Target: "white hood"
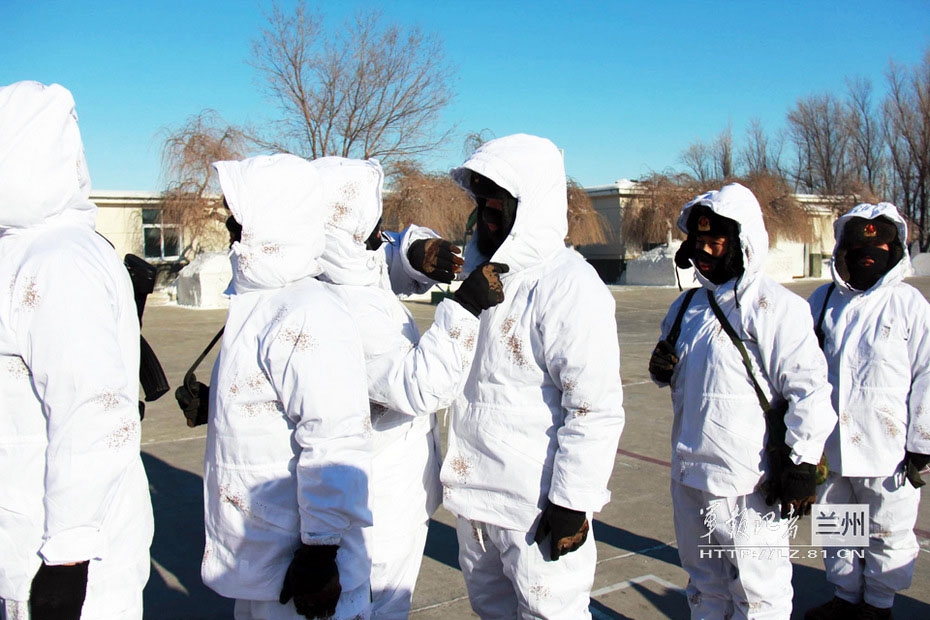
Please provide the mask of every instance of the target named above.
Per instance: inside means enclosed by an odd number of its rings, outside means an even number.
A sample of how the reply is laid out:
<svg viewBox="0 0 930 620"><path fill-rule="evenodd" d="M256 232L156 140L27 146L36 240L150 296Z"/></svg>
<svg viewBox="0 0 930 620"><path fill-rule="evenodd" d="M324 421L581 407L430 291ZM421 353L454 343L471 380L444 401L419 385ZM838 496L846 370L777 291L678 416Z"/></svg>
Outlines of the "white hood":
<svg viewBox="0 0 930 620"><path fill-rule="evenodd" d="M518 201L515 223L510 233L491 259L508 265L512 274L541 263L556 252L564 248L568 229L567 218L567 190L563 159L557 147L547 139L525 134L515 134L490 141L478 148L461 166L450 171L452 177L463 189L469 190L469 171L474 171L490 179L513 195ZM465 251L466 270L470 270L489 257L480 257L474 236Z"/></svg>
<svg viewBox="0 0 930 620"><path fill-rule="evenodd" d="M226 201L236 220L242 227L242 239L231 246L230 257L233 267L232 289L235 293L283 287L288 284L321 273L318 259L325 247L321 203L323 195L319 174L311 163L295 155L279 154L271 156L260 156L238 161L223 161L214 163Z"/></svg>
<svg viewBox="0 0 930 620"><path fill-rule="evenodd" d="M868 219L874 219L880 216L884 216L896 224L898 234L898 238L902 245L903 255L900 261L894 265L871 289L899 282L911 274L913 270L907 248L907 229L906 224L894 204L886 202L876 204L861 203L839 218L834 223L834 232L836 243L831 260L831 270L834 281L837 285L847 290L856 291L837 270L838 258L837 253L842 243L845 225L850 218L857 217Z"/></svg>
<svg viewBox="0 0 930 620"><path fill-rule="evenodd" d="M32 81L24 81L0 88L0 227L23 228L39 225L64 213L78 221L93 227L97 208L88 198L91 187L72 94L57 83L48 86Z"/></svg>
<svg viewBox="0 0 930 620"><path fill-rule="evenodd" d="M753 193L746 187L737 183L731 183L720 189L707 192L695 198L684 206L677 221L677 227L687 235L687 222L692 207L699 205L706 206L716 214L736 221L739 225L739 236L744 268L744 273L736 284L737 299L742 303L742 297L762 271L768 251L769 241L760 205ZM705 278L694 265L696 275L704 287L715 290L717 286Z"/></svg>
<svg viewBox="0 0 930 620"><path fill-rule="evenodd" d="M322 204L326 239L324 251L319 260L322 271L320 279L337 284L390 286L384 251L367 251L365 242L382 216L382 203L381 198L384 175L380 164L376 159L364 160L335 157L323 157L312 162L324 181L325 192Z"/></svg>

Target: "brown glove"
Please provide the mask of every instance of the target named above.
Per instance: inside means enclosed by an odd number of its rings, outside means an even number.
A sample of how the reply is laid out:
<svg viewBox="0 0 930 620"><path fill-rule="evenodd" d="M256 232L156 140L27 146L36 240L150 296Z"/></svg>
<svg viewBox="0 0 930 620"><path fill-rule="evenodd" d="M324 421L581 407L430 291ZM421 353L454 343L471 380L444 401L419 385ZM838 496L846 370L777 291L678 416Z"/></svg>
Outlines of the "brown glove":
<svg viewBox="0 0 930 620"><path fill-rule="evenodd" d="M453 299L478 318L482 311L502 302L504 298L503 287L499 275L509 271L509 267L505 264L486 262L477 267L454 293Z"/></svg>
<svg viewBox="0 0 930 620"><path fill-rule="evenodd" d="M455 275L461 271L464 260L457 254L461 253L461 249L450 242L439 238L423 239L412 242L407 253L408 260L413 268L432 279L440 282L449 283L454 279Z"/></svg>

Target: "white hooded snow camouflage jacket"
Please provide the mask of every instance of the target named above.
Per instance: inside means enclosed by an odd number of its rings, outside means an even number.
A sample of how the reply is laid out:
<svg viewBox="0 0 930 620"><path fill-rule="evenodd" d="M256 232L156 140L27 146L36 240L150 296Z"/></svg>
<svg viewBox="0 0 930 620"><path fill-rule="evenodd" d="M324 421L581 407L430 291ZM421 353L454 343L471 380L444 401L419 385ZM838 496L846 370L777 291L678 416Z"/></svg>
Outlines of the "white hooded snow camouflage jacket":
<svg viewBox="0 0 930 620"><path fill-rule="evenodd" d="M917 290L902 280L912 272L907 250L906 224L892 203L877 204L860 204L835 222L835 238L839 248L846 222L854 216L869 219L885 216L897 225L899 239L905 249L902 259L868 291L857 291L845 281L837 269L835 248L832 269L835 288L828 301L823 326L830 382L833 387L833 404L839 415L839 422L825 445L830 468L844 476L891 476L903 461L905 450L930 455L930 305ZM829 284L817 289L810 298L810 310L815 321L820 317Z"/></svg>
<svg viewBox="0 0 930 620"><path fill-rule="evenodd" d="M146 566L152 534L152 514L148 485L140 458L139 379L140 328L131 283L125 268L109 243L93 231L97 207L88 200L90 185L72 95L60 86L21 82L0 89L0 598L27 601L31 580L41 563L58 564L95 560ZM147 573L137 576L144 583Z"/></svg>
<svg viewBox="0 0 930 620"><path fill-rule="evenodd" d="M611 498L607 486L624 422L614 299L595 272L578 253L564 246L567 229L566 181L561 154L550 140L519 134L486 142L451 176L467 190L469 171L479 172L510 192L519 201L513 229L491 260L509 265L510 272L502 275L504 302L481 313L475 359L462 396L453 404L447 453L441 473L445 506L456 515L516 530L529 531L548 499L557 505L590 513L601 509ZM465 250L467 270L483 260L473 240Z"/></svg>
<svg viewBox="0 0 930 620"><path fill-rule="evenodd" d="M371 566L360 529L372 523L367 494L370 457L370 426L363 354L358 333L345 308L315 276L320 273L318 259L324 248L320 179L311 163L291 155L275 155L214 164L230 209L242 228L242 240L233 244L230 255L234 268L226 329L213 373L204 473L206 544L202 567L203 582L225 597L253 600L276 600L295 549L300 543L340 545L337 560L344 594L366 584Z"/></svg>
<svg viewBox="0 0 930 620"><path fill-rule="evenodd" d="M378 520L378 505L392 504L389 514L402 515L402 522L388 525L401 531L422 523L432 515L440 501L438 468L423 472L423 463L411 462L412 470L405 466L409 459L405 441L418 437L428 441L436 457L432 462L438 465L440 449L435 434L435 411L447 407L460 392L472 364L478 319L452 299L443 300L436 310L433 326L421 337L413 317L391 290L383 248L374 252L366 251L364 242L379 220L382 210L380 195L383 175L379 162L327 157L312 162L323 178L327 192L326 209L326 247L320 260L323 270L319 278L332 284L331 290L346 306L361 334L365 353L374 437L375 458L372 475L372 507ZM424 493L427 501L403 501L404 509L397 506L398 499L412 500ZM407 481L414 487L415 495L404 495ZM396 262L392 271L402 268Z"/></svg>
<svg viewBox="0 0 930 620"><path fill-rule="evenodd" d="M704 289L695 294L683 318L675 350L679 360L671 379L673 414L671 476L682 484L717 495L730 497L749 494L756 488L766 467L764 451L767 430L764 415L738 349L724 331L710 307L707 295L712 293L750 355L755 377L771 404L788 401L786 438L794 462L819 463L825 441L837 420L829 401L826 364L814 334L812 322L803 300L761 273L768 250L768 239L760 206L752 192L737 183L695 198L684 207L676 224L684 233L691 208L700 204L740 224L739 238L745 272L741 277L716 286L695 269ZM661 338L665 339L679 311L684 295L673 303L661 325Z"/></svg>

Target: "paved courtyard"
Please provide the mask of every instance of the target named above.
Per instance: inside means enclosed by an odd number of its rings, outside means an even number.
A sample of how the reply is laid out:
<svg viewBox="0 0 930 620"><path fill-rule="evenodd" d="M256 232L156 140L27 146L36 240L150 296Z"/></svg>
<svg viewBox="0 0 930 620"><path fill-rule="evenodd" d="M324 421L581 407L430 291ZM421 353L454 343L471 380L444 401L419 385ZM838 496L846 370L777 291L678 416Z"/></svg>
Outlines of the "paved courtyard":
<svg viewBox="0 0 930 620"><path fill-rule="evenodd" d="M668 390L659 390L649 379L646 368L649 354L658 336L658 324L677 294L677 289L649 287L611 287L616 301L627 421L610 484L613 500L596 518L594 528L599 558L591 608L594 618L688 618L688 606L682 591L688 577L678 564L669 491L670 430L672 414ZM205 428L189 429L171 394L148 406L143 426L143 459L150 479L156 527L152 553L152 575L145 592L146 618L210 619L232 617L232 603L202 586L199 573L203 534L201 475ZM457 544L451 515L440 508L431 523L426 552L415 595L412 617L418 620L473 618L457 561ZM180 384L183 373L225 321L225 310L186 310L172 305L152 305L146 309L144 333L160 357L173 388ZM817 550L801 546L809 542L810 519L801 521L796 542L799 557L794 564L795 617L801 618L805 609L831 598ZM918 525L921 548L913 586L896 600L894 612L898 618L930 618L930 501L924 493ZM407 303L422 330L430 325L434 307L423 303ZM822 281L797 281L788 287L806 298ZM202 363L198 376L208 383L215 352ZM911 280L925 295L930 295L930 277Z"/></svg>

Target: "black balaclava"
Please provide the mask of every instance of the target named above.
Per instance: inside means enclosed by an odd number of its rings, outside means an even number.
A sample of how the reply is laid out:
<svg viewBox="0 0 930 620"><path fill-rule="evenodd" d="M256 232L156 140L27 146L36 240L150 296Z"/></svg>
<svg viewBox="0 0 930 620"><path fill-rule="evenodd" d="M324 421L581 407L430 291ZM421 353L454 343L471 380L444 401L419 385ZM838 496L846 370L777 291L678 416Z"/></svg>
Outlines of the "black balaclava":
<svg viewBox="0 0 930 620"><path fill-rule="evenodd" d="M499 186L490 179L476 172L470 172L469 181L469 187L477 203L476 241L478 249L484 256L490 258L503 243L512 229L516 218L517 200L506 190ZM501 199L503 207L501 210L486 207L487 199Z"/></svg>
<svg viewBox="0 0 930 620"><path fill-rule="evenodd" d="M229 248L237 241L241 241L242 227L231 213L226 220L225 224L229 234ZM223 204L227 211L231 211L224 195L223 200Z"/></svg>
<svg viewBox="0 0 930 620"><path fill-rule="evenodd" d="M864 291L869 289L903 258L903 247L898 237L897 225L883 215L873 219L858 217L849 218L844 227L843 239L837 254L837 266L841 276L854 288ZM873 262L867 266L859 263L869 257ZM876 247L883 244L890 246L888 250Z"/></svg>
<svg viewBox="0 0 930 620"><path fill-rule="evenodd" d="M739 224L734 220L719 215L704 205L697 205L691 208L686 226L688 235L675 256L675 263L679 268L684 269L692 267L690 259L700 259L714 266L709 272L700 272L711 282L719 285L743 274L744 268L739 236ZM715 257L704 251L696 250L696 238L700 235L727 238L727 250L723 256Z"/></svg>
<svg viewBox="0 0 930 620"><path fill-rule="evenodd" d="M370 235L365 241L366 250L371 251L375 251L382 245L383 241L381 234L381 228L383 221L383 216L378 221Z"/></svg>

